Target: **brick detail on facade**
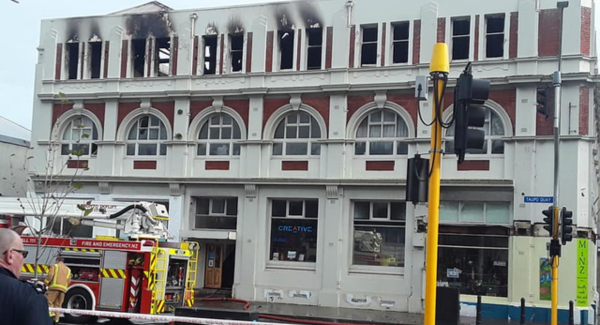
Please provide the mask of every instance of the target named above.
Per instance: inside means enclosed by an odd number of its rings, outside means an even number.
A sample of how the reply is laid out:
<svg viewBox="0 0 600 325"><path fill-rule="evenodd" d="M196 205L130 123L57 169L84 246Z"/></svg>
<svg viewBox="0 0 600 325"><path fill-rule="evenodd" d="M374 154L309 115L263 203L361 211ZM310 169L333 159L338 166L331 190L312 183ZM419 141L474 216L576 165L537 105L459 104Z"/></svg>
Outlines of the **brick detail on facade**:
<svg viewBox="0 0 600 325"><path fill-rule="evenodd" d="M387 101L395 103L399 105L403 108L410 114L412 121L413 125L416 131L418 120L418 115L417 109L419 104L417 100L412 93L408 94L393 94L387 93Z"/></svg>
<svg viewBox="0 0 600 325"><path fill-rule="evenodd" d="M88 160L72 159L71 159L67 161L67 168L70 169L87 169L89 165L88 164Z"/></svg>
<svg viewBox="0 0 600 325"><path fill-rule="evenodd" d="M228 161L205 161L205 170L229 170L230 168L230 162Z"/></svg>
<svg viewBox="0 0 600 325"><path fill-rule="evenodd" d="M105 41L104 48L104 63L103 78L108 78L109 62L109 57L110 41Z"/></svg>
<svg viewBox="0 0 600 325"><path fill-rule="evenodd" d="M589 131L589 118L590 96L590 88L584 86L580 86L579 93L579 135L588 135Z"/></svg>
<svg viewBox="0 0 600 325"><path fill-rule="evenodd" d="M387 31L386 24L384 21L381 28L382 32L381 52L381 62L380 64L382 67L385 66L386 52L386 35Z"/></svg>
<svg viewBox="0 0 600 325"><path fill-rule="evenodd" d="M171 46L172 50L171 51L172 63L172 67L171 65L172 70L171 72L173 76L177 76L178 53L178 36L174 36L173 39Z"/></svg>
<svg viewBox="0 0 600 325"><path fill-rule="evenodd" d="M249 114L249 100L247 99L240 99L238 100L224 100L224 106L230 107L231 108L237 112L242 118L246 127L246 129L248 128Z"/></svg>
<svg viewBox="0 0 600 325"><path fill-rule="evenodd" d="M509 38L510 36L509 45L509 58L516 58L518 54L518 18L519 20L518 12L511 12L510 17L510 23Z"/></svg>
<svg viewBox="0 0 600 325"><path fill-rule="evenodd" d="M141 104L140 102L124 102L118 104L117 124L117 128L120 126L125 117L129 114L134 110L139 108Z"/></svg>
<svg viewBox="0 0 600 325"><path fill-rule="evenodd" d="M559 35L561 23L560 10L558 9L544 9L539 11L539 25L538 32L539 30L538 45L538 57L558 56L559 48Z"/></svg>
<svg viewBox="0 0 600 325"><path fill-rule="evenodd" d="M366 161L365 166L365 170L368 171L393 171L395 166L395 162L393 161Z"/></svg>
<svg viewBox="0 0 600 325"><path fill-rule="evenodd" d="M297 29L297 31L296 31L298 35L297 39L297 46L296 51L297 49L297 54L296 71L300 71L301 69L301 64L302 44L302 29Z"/></svg>
<svg viewBox="0 0 600 325"><path fill-rule="evenodd" d="M348 67L350 68L354 68L355 56L356 31L356 27L357 26L353 25L350 30L349 47L349 58Z"/></svg>
<svg viewBox="0 0 600 325"><path fill-rule="evenodd" d="M442 43L445 42L446 26L446 18L438 18L437 27L437 41L438 43Z"/></svg>
<svg viewBox="0 0 600 325"><path fill-rule="evenodd" d="M102 127L104 127L105 113L105 103L84 103L83 105L84 109L88 110L96 116L100 122ZM53 105L52 124L53 126L59 118L65 113L73 108L73 103L61 104L63 103L56 103Z"/></svg>
<svg viewBox="0 0 600 325"><path fill-rule="evenodd" d="M590 56L591 36L591 8L581 6L581 29L580 46L581 54L586 56Z"/></svg>
<svg viewBox="0 0 600 325"><path fill-rule="evenodd" d="M515 130L516 116L516 89L507 89L503 90L494 90L490 91L490 95L489 98L497 103L504 108L505 111L508 115L511 121L512 129ZM445 97L449 95L446 93ZM452 99L453 97L447 97Z"/></svg>
<svg viewBox="0 0 600 325"><path fill-rule="evenodd" d="M219 66L219 74L224 74L224 54L225 48L224 46L225 34L221 34L220 37L220 46L219 61L220 59Z"/></svg>
<svg viewBox="0 0 600 325"><path fill-rule="evenodd" d="M266 123L273 113L278 109L285 105L289 104L290 99L288 98L265 98L264 100L263 121L263 126L267 124Z"/></svg>
<svg viewBox="0 0 600 325"><path fill-rule="evenodd" d="M135 160L137 161L133 161L133 169L138 169L155 170L157 167L157 162L152 160L140 160L142 161Z"/></svg>
<svg viewBox="0 0 600 325"><path fill-rule="evenodd" d="M292 171L296 170L297 171L307 171L308 169L308 161L282 161L282 163L281 167L282 171Z"/></svg>
<svg viewBox="0 0 600 325"><path fill-rule="evenodd" d="M476 15L475 20L475 24L474 29L475 33L474 38L474 59L475 61L479 60L479 39L480 35L479 30L480 19L480 15Z"/></svg>
<svg viewBox="0 0 600 325"><path fill-rule="evenodd" d="M206 100L202 101L194 101L190 102L190 122L203 110L207 108L212 106L212 101Z"/></svg>
<svg viewBox="0 0 600 325"><path fill-rule="evenodd" d="M251 71L252 61L252 57L253 37L253 33L248 31L247 36L246 56L246 73L250 73Z"/></svg>
<svg viewBox="0 0 600 325"><path fill-rule="evenodd" d="M547 100L547 104L549 108L549 117L547 118L541 114L536 113L536 136L542 136L553 135L553 120L552 115L553 117L554 97L554 91L552 86L549 93L549 97ZM535 107L531 107L532 110L536 109Z"/></svg>
<svg viewBox="0 0 600 325"><path fill-rule="evenodd" d="M320 114L324 120L326 125L327 129L329 128L329 119L330 97L328 96L314 96L309 97L302 97L302 103L311 107L317 110ZM327 134L326 130L325 133L321 135L326 138Z"/></svg>
<svg viewBox="0 0 600 325"><path fill-rule="evenodd" d="M58 43L56 49L56 53L55 72L55 80L60 80L61 78L62 64L62 51L63 45L62 43Z"/></svg>
<svg viewBox="0 0 600 325"><path fill-rule="evenodd" d="M347 98L347 104L348 110L347 117L347 121L349 121L356 111L360 108L366 104L371 102L374 101L374 97L375 95L371 93L367 93L369 94L353 95L349 95Z"/></svg>
<svg viewBox="0 0 600 325"><path fill-rule="evenodd" d="M198 54L199 42L199 36L195 36L193 42L193 49L192 68L192 75L197 75Z"/></svg>
<svg viewBox="0 0 600 325"><path fill-rule="evenodd" d="M121 57L120 77L122 78L126 78L127 76L127 72L128 52L128 40L122 40Z"/></svg>
<svg viewBox="0 0 600 325"><path fill-rule="evenodd" d="M467 160L457 165L457 170L460 171L489 171L490 169L490 161L488 160L473 160L469 161Z"/></svg>
<svg viewBox="0 0 600 325"><path fill-rule="evenodd" d="M415 20L413 26L413 46L412 50L413 56L413 61L412 59L413 64L419 64L420 60L420 46L421 42L420 38L421 34L421 20Z"/></svg>
<svg viewBox="0 0 600 325"><path fill-rule="evenodd" d="M265 63L265 71L268 72L272 72L273 60L273 52L274 32L272 31L268 31L267 34L266 48Z"/></svg>
<svg viewBox="0 0 600 325"><path fill-rule="evenodd" d="M150 106L158 110L162 113L168 118L171 128L173 127L174 123L175 108L175 104L174 100L169 102L152 102Z"/></svg>
<svg viewBox="0 0 600 325"><path fill-rule="evenodd" d="M325 65L325 69L330 69L332 66L332 56L333 36L333 28L334 27L331 26L327 27L326 40L326 48Z"/></svg>

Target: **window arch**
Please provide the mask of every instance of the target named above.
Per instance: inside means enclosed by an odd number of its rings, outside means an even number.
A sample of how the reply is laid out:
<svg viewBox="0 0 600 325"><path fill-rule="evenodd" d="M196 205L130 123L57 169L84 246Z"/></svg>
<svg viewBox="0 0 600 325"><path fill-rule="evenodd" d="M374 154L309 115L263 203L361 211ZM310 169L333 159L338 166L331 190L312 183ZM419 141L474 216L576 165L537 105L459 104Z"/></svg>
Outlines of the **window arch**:
<svg viewBox="0 0 600 325"><path fill-rule="evenodd" d="M302 110L294 111L287 114L281 119L276 128L273 137L273 156L292 156L307 155L320 156L320 144L315 140L321 138L321 127L315 118L307 112Z"/></svg>
<svg viewBox="0 0 600 325"><path fill-rule="evenodd" d="M237 121L230 115L223 112L213 114L206 119L200 128L198 135L197 156L240 156L240 146L239 141L242 137L241 129Z"/></svg>
<svg viewBox="0 0 600 325"><path fill-rule="evenodd" d="M98 128L92 119L84 115L79 115L69 119L66 123L62 133L61 142L61 155L67 155L76 154L79 156L96 156L98 150L96 142L99 140Z"/></svg>
<svg viewBox="0 0 600 325"><path fill-rule="evenodd" d="M466 153L473 154L504 154L504 142L501 138L506 136L509 132L502 117L495 110L488 108L486 111L485 123L483 127L485 134L484 149L468 149ZM446 129L445 138L445 153L454 153L454 143L453 139L454 135L454 122L450 127Z"/></svg>
<svg viewBox="0 0 600 325"><path fill-rule="evenodd" d="M150 114L144 114L134 119L134 121L127 135L127 156L147 156L166 155L167 148L165 142L168 138L168 132L163 122L157 116Z"/></svg>
<svg viewBox="0 0 600 325"><path fill-rule="evenodd" d="M403 117L393 110L386 108L373 110L369 114L365 116L356 129L355 140L355 155L408 155L408 144L405 139L409 137L409 127Z"/></svg>

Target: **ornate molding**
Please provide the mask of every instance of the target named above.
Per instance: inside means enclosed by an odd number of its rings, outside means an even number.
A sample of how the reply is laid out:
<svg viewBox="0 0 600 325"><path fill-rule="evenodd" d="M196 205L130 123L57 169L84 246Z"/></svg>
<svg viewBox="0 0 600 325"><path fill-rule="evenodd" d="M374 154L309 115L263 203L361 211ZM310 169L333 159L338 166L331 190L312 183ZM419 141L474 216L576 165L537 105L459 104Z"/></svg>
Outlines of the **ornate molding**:
<svg viewBox="0 0 600 325"><path fill-rule="evenodd" d="M257 190L256 185L252 184L248 184L246 185L245 186L245 194L246 198L255 198L257 195Z"/></svg>
<svg viewBox="0 0 600 325"><path fill-rule="evenodd" d="M326 188L326 194L328 199L338 199L340 194L339 187L336 185L327 185Z"/></svg>
<svg viewBox="0 0 600 325"><path fill-rule="evenodd" d="M99 188L100 194L105 195L111 194L110 193L110 184L107 182L99 182L98 186Z"/></svg>
<svg viewBox="0 0 600 325"><path fill-rule="evenodd" d="M379 109L385 108L383 107L385 106L387 99L387 91L376 91L376 94L374 98L374 101Z"/></svg>
<svg viewBox="0 0 600 325"><path fill-rule="evenodd" d="M180 196L184 194L185 192L185 186L182 185L178 183L171 183L169 184L170 194L172 196Z"/></svg>
<svg viewBox="0 0 600 325"><path fill-rule="evenodd" d="M224 104L223 101L223 97L221 96L214 96L213 99L212 105L214 109L217 113L220 113L222 109Z"/></svg>
<svg viewBox="0 0 600 325"><path fill-rule="evenodd" d="M81 100L74 100L73 109L74 110L77 112L81 113L84 107L83 105L83 101Z"/></svg>
<svg viewBox="0 0 600 325"><path fill-rule="evenodd" d="M140 107L144 113L144 114L148 114L150 110L151 104L151 102L149 98L144 98L146 99L142 99L140 106Z"/></svg>
<svg viewBox="0 0 600 325"><path fill-rule="evenodd" d="M298 94L292 94L289 102L292 107L292 110L297 111L298 111L302 103L301 96Z"/></svg>

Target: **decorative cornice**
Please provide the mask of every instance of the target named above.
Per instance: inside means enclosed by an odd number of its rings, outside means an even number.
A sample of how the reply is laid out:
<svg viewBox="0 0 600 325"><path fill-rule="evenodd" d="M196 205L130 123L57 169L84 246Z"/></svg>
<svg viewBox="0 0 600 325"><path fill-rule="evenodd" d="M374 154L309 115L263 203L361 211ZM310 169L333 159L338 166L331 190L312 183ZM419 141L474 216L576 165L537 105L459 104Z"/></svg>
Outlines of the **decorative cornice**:
<svg viewBox="0 0 600 325"><path fill-rule="evenodd" d="M246 184L245 187L245 196L248 198L255 198L257 195L257 188L255 184Z"/></svg>
<svg viewBox="0 0 600 325"><path fill-rule="evenodd" d="M184 194L185 192L185 186L182 185L178 183L171 183L169 184L170 194L172 196L180 196Z"/></svg>
<svg viewBox="0 0 600 325"><path fill-rule="evenodd" d="M110 194L110 183L106 182L99 182L98 185L99 190L101 195L106 195Z"/></svg>

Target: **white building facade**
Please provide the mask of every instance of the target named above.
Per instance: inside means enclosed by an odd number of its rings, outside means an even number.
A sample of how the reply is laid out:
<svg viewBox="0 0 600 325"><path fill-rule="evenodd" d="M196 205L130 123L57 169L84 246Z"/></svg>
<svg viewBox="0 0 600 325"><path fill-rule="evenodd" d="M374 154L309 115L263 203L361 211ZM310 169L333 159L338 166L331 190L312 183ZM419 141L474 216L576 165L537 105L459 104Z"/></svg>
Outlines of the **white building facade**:
<svg viewBox="0 0 600 325"><path fill-rule="evenodd" d="M407 158L429 152L431 104L414 99L414 77L428 74L432 48L437 41L449 44L452 71L443 107L451 108L454 82L468 62L473 62L473 76L492 80L484 150L468 154L466 161L458 166L451 149L443 156L438 276L440 284L460 288L464 314L481 294L486 318L517 317L521 297L538 320L549 319L549 284L545 280L548 234L542 227L542 211L551 204L530 203L526 197L552 197L552 119L536 113L536 89L548 86L558 63L560 14L553 0L402 2L386 0L328 0L192 10L172 10L155 2L110 15L42 21L37 70L32 143L35 148L31 171L43 168L50 143L61 144L55 158L67 161L70 150L82 150L81 162L68 163L69 168L88 167L79 181L84 185L75 196L100 200L150 200L168 204L171 217L168 227L178 238L199 240L203 254L197 287L232 288L234 297L255 301L418 312L423 312L427 207L405 202ZM595 160L596 136L593 91L596 80L596 52L593 1L571 0L564 14L561 167L559 204L573 211L577 238L564 247L560 265L560 320L566 324L568 300L577 300L578 311L591 311L596 297L596 201L598 194ZM94 234L112 234L107 230L94 230ZM446 109L445 118L451 121L451 109Z"/></svg>

